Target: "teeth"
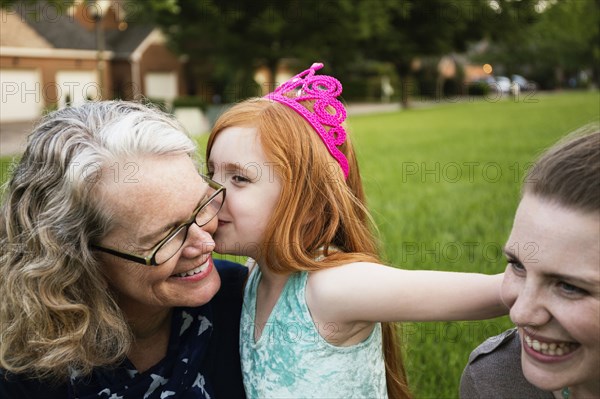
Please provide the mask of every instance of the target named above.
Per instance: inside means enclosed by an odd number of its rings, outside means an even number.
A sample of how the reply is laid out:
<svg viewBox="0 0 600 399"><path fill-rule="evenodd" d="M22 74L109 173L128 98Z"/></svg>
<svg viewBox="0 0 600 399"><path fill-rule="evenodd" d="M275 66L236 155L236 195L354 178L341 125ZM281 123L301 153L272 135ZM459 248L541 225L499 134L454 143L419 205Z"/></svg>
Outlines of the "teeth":
<svg viewBox="0 0 600 399"><path fill-rule="evenodd" d="M208 261L194 269L190 270L190 271L177 274L175 275L178 277L183 277L192 276L199 273L204 271L208 268L209 262L210 261Z"/></svg>
<svg viewBox="0 0 600 399"><path fill-rule="evenodd" d="M567 354L571 352L577 348L577 344L564 342L553 342L551 343L541 342L526 335L524 340L527 346L531 348L535 351L546 355L555 356L562 356Z"/></svg>

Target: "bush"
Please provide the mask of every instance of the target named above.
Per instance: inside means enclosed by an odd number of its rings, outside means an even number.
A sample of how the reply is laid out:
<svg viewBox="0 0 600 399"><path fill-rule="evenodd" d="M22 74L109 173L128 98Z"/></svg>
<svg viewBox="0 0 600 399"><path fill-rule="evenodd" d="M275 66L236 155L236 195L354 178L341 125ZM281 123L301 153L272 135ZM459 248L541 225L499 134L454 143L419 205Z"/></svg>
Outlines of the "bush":
<svg viewBox="0 0 600 399"><path fill-rule="evenodd" d="M490 89L489 85L485 82L474 82L467 85L468 92L469 96L470 95L484 96L490 93Z"/></svg>
<svg viewBox="0 0 600 399"><path fill-rule="evenodd" d="M143 104L155 107L159 109L164 112L170 112L170 110L165 100L156 98L142 97L140 101Z"/></svg>
<svg viewBox="0 0 600 399"><path fill-rule="evenodd" d="M202 97L198 96L183 96L175 98L172 105L172 109L189 107L198 108L204 111L207 109L207 103Z"/></svg>
<svg viewBox="0 0 600 399"><path fill-rule="evenodd" d="M342 95L345 101L349 102L350 101L365 101L367 97L368 87L368 83L366 79L356 79L354 80L349 80L343 84L343 93Z"/></svg>

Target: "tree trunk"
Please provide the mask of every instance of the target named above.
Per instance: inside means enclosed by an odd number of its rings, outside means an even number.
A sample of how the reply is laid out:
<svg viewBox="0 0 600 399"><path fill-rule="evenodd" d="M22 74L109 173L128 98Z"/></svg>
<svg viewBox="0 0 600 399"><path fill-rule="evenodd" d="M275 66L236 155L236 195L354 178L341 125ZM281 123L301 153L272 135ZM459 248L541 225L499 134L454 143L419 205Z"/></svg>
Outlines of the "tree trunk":
<svg viewBox="0 0 600 399"><path fill-rule="evenodd" d="M268 59L266 65L267 67L270 75L268 89L268 93L270 93L275 90L275 88L283 82L277 82L276 80L277 72L277 68L279 61L278 59Z"/></svg>
<svg viewBox="0 0 600 399"><path fill-rule="evenodd" d="M413 86L414 82L410 73L406 73L402 74L399 74L401 85L401 107L404 109L410 109L410 98L414 88Z"/></svg>
<svg viewBox="0 0 600 399"><path fill-rule="evenodd" d="M395 63L396 70L400 79L401 89L401 106L404 110L410 108L410 98L411 94L414 90L413 83L414 85L414 79L413 81L410 66L405 62L400 61Z"/></svg>
<svg viewBox="0 0 600 399"><path fill-rule="evenodd" d="M554 69L555 75L556 87L557 89L561 89L563 88L564 76L564 72L562 67L558 66Z"/></svg>

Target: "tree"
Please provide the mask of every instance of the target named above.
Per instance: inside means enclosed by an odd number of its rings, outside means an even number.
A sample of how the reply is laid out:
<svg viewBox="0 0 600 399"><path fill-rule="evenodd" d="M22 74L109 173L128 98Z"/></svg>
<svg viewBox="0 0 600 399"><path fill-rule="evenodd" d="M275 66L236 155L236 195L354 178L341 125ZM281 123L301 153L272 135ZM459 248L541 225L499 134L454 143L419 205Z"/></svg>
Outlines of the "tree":
<svg viewBox="0 0 600 399"><path fill-rule="evenodd" d="M536 0L524 0L517 2L506 0L491 1L497 8L490 7L490 0L430 0L426 2L414 0L256 0L251 2L239 0L153 0L152 4L163 8L155 12L156 20L168 33L176 50L187 55L204 74L215 76L222 86L233 78L239 86L251 85L253 72L259 66L266 66L273 74L280 59L293 59L305 65L316 60L327 61L333 72L343 75L352 64L370 59L393 63L405 86L410 81L411 64L417 56L437 56L464 49L469 41L481 39L487 34L499 34L499 27L511 29L520 25ZM403 104L408 102L408 90L403 90ZM174 5L169 12L164 12L164 3Z"/></svg>
<svg viewBox="0 0 600 399"><path fill-rule="evenodd" d="M136 20L152 21L162 27L175 51L189 57L189 79L200 77L203 82L209 82L214 92L225 95L229 101L257 94L259 89L254 81L254 73L258 67L265 66L271 73L270 85L275 85L274 79L276 67L281 60L289 60L292 69L300 69L313 61L322 61L328 64L327 72L338 75L343 81L347 73L359 71L358 65L366 65L365 70L372 70L373 61L392 64L403 82L402 101L407 106L412 72L411 65L418 56L439 56L464 49L469 42L486 37L494 39L530 23L535 5L542 0L427 0L265 0L131 0L138 4Z"/></svg>
<svg viewBox="0 0 600 399"><path fill-rule="evenodd" d="M155 0L155 18L168 34L174 47L177 51L188 55L200 74L216 76L215 83L223 90L232 79L239 88L229 95L231 101L248 95L246 88L253 86L253 74L257 67L266 66L274 78L277 65L283 59L292 59L303 65L319 60L335 65L351 62L358 54L358 39L368 30L360 26L370 22L359 12L365 8L364 2L358 3L354 0L321 1L317 0L256 0L252 1L232 0L177 0L171 12L157 11L156 5L163 6L164 2ZM334 66L328 71L336 70Z"/></svg>
<svg viewBox="0 0 600 399"><path fill-rule="evenodd" d="M576 75L581 71L588 70L592 71L591 79L598 85L600 74L600 0L559 0L557 1L546 1L538 3L537 16L535 23L496 40L487 56L491 60L504 65L507 70L515 72L527 72L537 77L545 87L561 86L568 77Z"/></svg>
<svg viewBox="0 0 600 399"><path fill-rule="evenodd" d="M402 105L407 107L412 79L412 64L416 58L424 56L440 56L452 52L463 51L470 42L480 40L486 37L502 37L507 31L518 30L521 26L531 23L535 0L524 0L517 2L506 0L491 1L487 0L458 1L452 0L430 0L426 2L415 0L369 0L370 7L382 10L380 24L363 45L369 57L393 63L402 83Z"/></svg>
<svg viewBox="0 0 600 399"><path fill-rule="evenodd" d="M39 3L41 0L0 0L0 8L8 9L9 8L20 2L27 4L32 4ZM69 6L71 4L76 0L64 0L66 1L58 0L46 0L44 1L57 7L65 6Z"/></svg>

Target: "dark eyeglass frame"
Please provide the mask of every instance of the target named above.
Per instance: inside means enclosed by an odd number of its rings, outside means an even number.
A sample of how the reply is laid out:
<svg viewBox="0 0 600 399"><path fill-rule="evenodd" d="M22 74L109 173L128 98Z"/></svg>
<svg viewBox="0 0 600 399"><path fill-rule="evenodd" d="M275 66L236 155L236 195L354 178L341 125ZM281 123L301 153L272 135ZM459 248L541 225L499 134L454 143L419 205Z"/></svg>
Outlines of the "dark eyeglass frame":
<svg viewBox="0 0 600 399"><path fill-rule="evenodd" d="M128 252L120 251L115 249L93 244L89 245L92 249L100 251L147 266L158 266L166 262L174 256L183 246L188 237L189 227L193 224L203 227L211 221L219 212L225 200L226 188L201 173L203 179L212 189L216 190L207 200L202 202L194 211L191 216L187 221L176 227L164 238L150 249L151 253L145 257ZM161 248L180 233L185 227L186 231L182 243L178 250L173 253L174 254L159 264L156 260L156 255ZM201 224L196 223L196 216L215 200L222 192L222 200L217 210L208 220Z"/></svg>

